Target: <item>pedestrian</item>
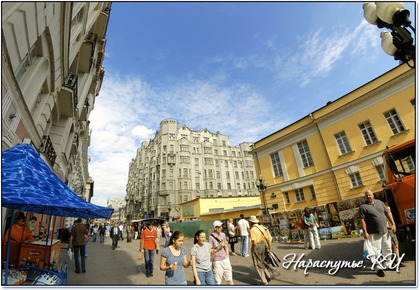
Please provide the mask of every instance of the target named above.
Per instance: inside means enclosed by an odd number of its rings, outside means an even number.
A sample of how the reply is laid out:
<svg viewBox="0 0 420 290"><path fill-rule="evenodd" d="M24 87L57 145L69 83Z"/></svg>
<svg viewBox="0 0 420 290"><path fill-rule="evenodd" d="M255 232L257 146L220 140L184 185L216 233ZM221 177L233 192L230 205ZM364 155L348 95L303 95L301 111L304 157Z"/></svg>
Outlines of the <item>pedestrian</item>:
<svg viewBox="0 0 420 290"><path fill-rule="evenodd" d="M319 249L321 248L320 240L318 232L318 224L314 215L309 207L306 207L304 210L303 219L305 227L305 234L304 243L305 249L308 249L308 244L312 250L316 248Z"/></svg>
<svg viewBox="0 0 420 290"><path fill-rule="evenodd" d="M127 238L127 242L131 242L132 237L133 233L132 227L130 225L126 225L126 232Z"/></svg>
<svg viewBox="0 0 420 290"><path fill-rule="evenodd" d="M34 238L35 236L35 227L37 219L36 215L35 217L34 215L30 220L27 225L31 232L31 234Z"/></svg>
<svg viewBox="0 0 420 290"><path fill-rule="evenodd" d="M11 228L11 242L14 243L21 243L29 241L30 242L34 242L35 238L32 236L30 228L25 224L26 219L23 213L17 216L14 223ZM5 234L5 235L3 239L3 244L6 244L8 240L9 230L10 229L8 229Z"/></svg>
<svg viewBox="0 0 420 290"><path fill-rule="evenodd" d="M74 273L81 273L81 270L84 274L86 271L86 264L85 262L86 258L85 249L86 251L85 236L89 236L89 231L83 223L81 218L78 218L71 232L71 242L73 249L75 264L76 269Z"/></svg>
<svg viewBox="0 0 420 290"><path fill-rule="evenodd" d="M228 231L230 248L230 253L232 256L236 256L235 249L235 245L238 241L238 237L236 235L236 228L233 223L233 219L231 218L229 219L228 220L227 227Z"/></svg>
<svg viewBox="0 0 420 290"><path fill-rule="evenodd" d="M267 235L267 230L264 226L259 224L259 220L254 216L250 216L249 222L253 225L250 231L251 247L251 255L254 267L261 279L260 285L268 285L268 283L273 277L272 273L272 269L268 267L266 263L265 263L267 251L272 251L272 238Z"/></svg>
<svg viewBox="0 0 420 290"><path fill-rule="evenodd" d="M106 223L105 226L105 230L106 228L104 240L104 242L106 237L110 237L110 232L111 228L110 224Z"/></svg>
<svg viewBox="0 0 420 290"><path fill-rule="evenodd" d="M384 203L378 199L374 199L374 195L371 190L367 190L365 193L366 202L359 207L359 214L365 242L369 244L375 254L369 256L379 277L385 277L384 269L391 267L391 261L392 247L391 238L388 232L387 225L387 218L391 224L391 231L395 233L396 229L394 220L388 209Z"/></svg>
<svg viewBox="0 0 420 290"><path fill-rule="evenodd" d="M162 236L162 228L161 224L157 224L156 231L157 231L158 239L158 251L160 247L160 239Z"/></svg>
<svg viewBox="0 0 420 290"><path fill-rule="evenodd" d="M216 285L214 274L212 268L212 263L211 259L214 251L211 247L210 243L206 240L206 233L202 230L198 230L194 236L194 244L191 250L191 262L192 270L194 277L195 285Z"/></svg>
<svg viewBox="0 0 420 290"><path fill-rule="evenodd" d="M213 224L214 231L209 238L209 242L211 246L214 251L213 266L213 271L217 285L221 284L223 278L229 285L233 285L232 267L230 262L229 255L228 241L226 239L226 235L222 231L223 223L217 220Z"/></svg>
<svg viewBox="0 0 420 290"><path fill-rule="evenodd" d="M112 242L112 248L114 251L116 247L117 249L119 239L120 237L120 230L117 222L114 222L114 224L112 228L110 230L110 235Z"/></svg>
<svg viewBox="0 0 420 290"><path fill-rule="evenodd" d="M396 235L392 230L392 226L391 222L387 219L387 224L388 234L390 235L392 248L393 252L395 255L397 259L394 264L398 262L399 260L399 266L401 267L405 267L405 265L401 260L400 262L401 259L399 251L399 244L398 239ZM389 207L387 203L385 203L390 214L392 216L391 208Z"/></svg>
<svg viewBox="0 0 420 290"><path fill-rule="evenodd" d="M97 237L99 229L97 224L94 224L93 228L92 229L92 241L95 242L96 242Z"/></svg>
<svg viewBox="0 0 420 290"><path fill-rule="evenodd" d="M187 260L186 250L183 246L184 237L183 233L179 231L175 231L171 236L167 247L162 250L160 262L160 269L165 272L165 285L187 285L186 275L184 269L191 265L191 261Z"/></svg>
<svg viewBox="0 0 420 290"><path fill-rule="evenodd" d="M168 223L165 223L164 227L165 243L165 247L169 246L168 245L171 234L170 228Z"/></svg>
<svg viewBox="0 0 420 290"><path fill-rule="evenodd" d="M124 240L123 236L124 226L122 222L120 222L118 226L120 231L120 239L123 240Z"/></svg>
<svg viewBox="0 0 420 290"><path fill-rule="evenodd" d="M100 243L104 243L105 237L106 229L104 225L105 224L102 224L100 225L98 230L99 234Z"/></svg>
<svg viewBox="0 0 420 290"><path fill-rule="evenodd" d="M158 245L157 233L155 229L153 229L153 225L150 221L146 224L146 228L142 231L141 235L140 244L140 250L144 255L146 272L146 276L149 277L153 277L153 264L155 251L157 251Z"/></svg>
<svg viewBox="0 0 420 290"><path fill-rule="evenodd" d="M239 229L241 241L240 248L240 252L241 256L246 257L250 256L249 255L249 235L250 227L249 222L245 219L243 214L240 214L240 219L237 224L237 226Z"/></svg>

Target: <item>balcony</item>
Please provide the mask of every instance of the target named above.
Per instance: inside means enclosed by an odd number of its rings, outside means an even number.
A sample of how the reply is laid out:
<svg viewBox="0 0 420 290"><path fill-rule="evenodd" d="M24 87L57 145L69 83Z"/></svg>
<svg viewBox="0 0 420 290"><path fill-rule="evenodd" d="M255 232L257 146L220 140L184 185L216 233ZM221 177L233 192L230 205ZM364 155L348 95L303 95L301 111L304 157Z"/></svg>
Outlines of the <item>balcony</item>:
<svg viewBox="0 0 420 290"><path fill-rule="evenodd" d="M59 112L61 116L69 117L73 117L77 104L78 97L77 90L77 75L69 74L66 78L64 82L63 86L58 94L58 101L57 101Z"/></svg>
<svg viewBox="0 0 420 290"><path fill-rule="evenodd" d="M40 147L40 153L44 154L47 158L50 163L51 167L52 166L56 163L55 162L57 155L54 148L51 140L49 136L48 135L44 135L42 139L42 143Z"/></svg>

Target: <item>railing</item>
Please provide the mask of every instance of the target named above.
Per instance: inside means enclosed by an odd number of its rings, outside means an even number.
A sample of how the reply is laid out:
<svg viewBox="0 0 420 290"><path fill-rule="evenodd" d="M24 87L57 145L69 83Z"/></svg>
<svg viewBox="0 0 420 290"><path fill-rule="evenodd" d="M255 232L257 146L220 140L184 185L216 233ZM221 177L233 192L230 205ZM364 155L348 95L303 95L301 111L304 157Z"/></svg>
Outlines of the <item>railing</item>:
<svg viewBox="0 0 420 290"><path fill-rule="evenodd" d="M42 153L46 155L48 160L49 160L51 166L52 166L56 163L55 162L57 155L54 148L51 140L49 136L48 135L44 135L42 139L43 139L43 141L40 147L40 153Z"/></svg>

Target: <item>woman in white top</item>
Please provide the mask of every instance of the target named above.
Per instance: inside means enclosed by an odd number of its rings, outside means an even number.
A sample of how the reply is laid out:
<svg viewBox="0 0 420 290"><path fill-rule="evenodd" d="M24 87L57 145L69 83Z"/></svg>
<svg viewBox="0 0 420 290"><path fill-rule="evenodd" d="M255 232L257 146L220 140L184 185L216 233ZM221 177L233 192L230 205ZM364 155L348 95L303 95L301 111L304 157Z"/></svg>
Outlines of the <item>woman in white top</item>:
<svg viewBox="0 0 420 290"><path fill-rule="evenodd" d="M195 233L194 240L194 244L191 250L191 263L194 279L196 285L216 285L216 283L213 272L211 259L213 252L210 244L206 240L206 234L203 230L199 230Z"/></svg>
<svg viewBox="0 0 420 290"><path fill-rule="evenodd" d="M227 225L229 237L229 242L231 250L231 253L229 253L233 256L236 256L235 249L235 243L237 243L238 239L237 241L238 237L236 235L236 228L233 223L233 219L230 218Z"/></svg>

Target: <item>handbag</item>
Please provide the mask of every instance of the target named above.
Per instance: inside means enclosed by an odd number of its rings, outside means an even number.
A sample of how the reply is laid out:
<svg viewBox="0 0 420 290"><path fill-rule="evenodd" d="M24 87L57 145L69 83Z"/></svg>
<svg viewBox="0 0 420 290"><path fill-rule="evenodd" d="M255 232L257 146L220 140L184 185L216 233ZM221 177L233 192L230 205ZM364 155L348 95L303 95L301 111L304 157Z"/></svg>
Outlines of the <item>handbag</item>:
<svg viewBox="0 0 420 290"><path fill-rule="evenodd" d="M370 261L371 259L371 257L375 257L375 253L372 246L371 241L367 239L364 239L363 252L363 258L366 260Z"/></svg>
<svg viewBox="0 0 420 290"><path fill-rule="evenodd" d="M74 254L71 249L72 248L68 248L67 255L70 261L72 260Z"/></svg>
<svg viewBox="0 0 420 290"><path fill-rule="evenodd" d="M235 236L231 236L229 237L229 241L230 245L232 243L238 243L238 238L235 234Z"/></svg>

